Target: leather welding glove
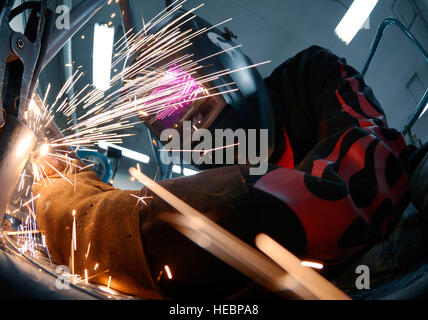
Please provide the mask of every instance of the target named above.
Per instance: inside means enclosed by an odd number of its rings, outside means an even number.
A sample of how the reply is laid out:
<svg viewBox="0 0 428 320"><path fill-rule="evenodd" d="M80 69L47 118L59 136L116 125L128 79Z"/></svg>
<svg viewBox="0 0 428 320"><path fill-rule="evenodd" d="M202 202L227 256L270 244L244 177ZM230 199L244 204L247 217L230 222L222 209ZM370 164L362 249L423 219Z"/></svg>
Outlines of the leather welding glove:
<svg viewBox="0 0 428 320"><path fill-rule="evenodd" d="M161 299L160 295L153 289L140 239L139 218L137 199L131 196L137 192L119 190L101 182L97 176L91 171L85 171L77 174L64 175L70 182L57 175L49 177L52 184L37 188L36 193L42 193L36 204L37 221L40 228L45 234L49 252L57 264L68 266L73 273L72 252L73 210L76 210L75 216L76 224L76 249L74 253L74 274L78 274L84 279L85 269L87 270L89 281L107 286L110 275L110 287L124 293L151 299ZM69 182L76 183L73 187Z"/></svg>
<svg viewBox="0 0 428 320"><path fill-rule="evenodd" d="M121 191L101 182L93 172L87 171L78 174L64 175L70 182L57 175L49 178L54 184L40 187L35 192L42 193L36 204L37 219L40 229L44 231L49 251L58 264L69 266L72 273L71 250L73 223L73 213L75 209L77 249L74 253L74 274L84 275L86 268L91 282L107 285L109 276L111 275L110 287L121 292L151 299L185 297L225 297L233 294L250 282L247 278L186 238L168 224L157 218L165 213L178 214L173 208L145 188L140 191ZM164 187L175 193L179 197L242 239L252 242L255 235L251 230L250 208L248 198L249 194L240 171L236 166L219 170L211 170L192 177L186 177L158 182ZM167 276L164 266L168 264L173 276L172 282ZM145 204L131 195L142 196ZM150 254L147 258L144 249Z"/></svg>

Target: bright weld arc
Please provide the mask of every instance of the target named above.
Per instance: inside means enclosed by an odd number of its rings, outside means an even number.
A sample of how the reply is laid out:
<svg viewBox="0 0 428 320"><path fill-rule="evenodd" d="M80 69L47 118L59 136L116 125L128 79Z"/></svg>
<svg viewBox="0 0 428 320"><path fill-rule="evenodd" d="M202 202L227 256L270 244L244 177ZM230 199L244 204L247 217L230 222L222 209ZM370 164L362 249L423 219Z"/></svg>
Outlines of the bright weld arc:
<svg viewBox="0 0 428 320"><path fill-rule="evenodd" d="M166 272L169 279L172 279L172 274L170 269L168 265L164 265L166 266L164 267Z"/></svg>

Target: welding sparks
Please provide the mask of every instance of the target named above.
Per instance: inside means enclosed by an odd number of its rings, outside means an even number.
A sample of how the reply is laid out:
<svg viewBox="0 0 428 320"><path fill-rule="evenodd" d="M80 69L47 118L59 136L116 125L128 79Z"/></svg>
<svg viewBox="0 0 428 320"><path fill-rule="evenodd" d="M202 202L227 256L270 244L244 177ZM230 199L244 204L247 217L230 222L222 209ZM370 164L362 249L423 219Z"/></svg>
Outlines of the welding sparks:
<svg viewBox="0 0 428 320"><path fill-rule="evenodd" d="M37 234L38 234L42 232L38 230L31 230L29 231L22 231L10 232L6 232L6 234L10 236L19 235Z"/></svg>
<svg viewBox="0 0 428 320"><path fill-rule="evenodd" d="M46 161L44 161L45 163L57 173L65 180L70 184L73 186L73 183L67 178L59 171L53 166Z"/></svg>
<svg viewBox="0 0 428 320"><path fill-rule="evenodd" d="M301 264L303 266L312 268L320 270L323 269L323 264L318 263L314 262L306 261L302 261Z"/></svg>
<svg viewBox="0 0 428 320"><path fill-rule="evenodd" d="M74 247L74 251L78 250L77 249L76 230L76 210L73 210L73 214L72 212L73 217L73 221L72 234Z"/></svg>
<svg viewBox="0 0 428 320"><path fill-rule="evenodd" d="M164 265L166 266L164 267L166 272L169 279L172 279L172 274L170 269L168 265Z"/></svg>
<svg viewBox="0 0 428 320"><path fill-rule="evenodd" d="M110 289L111 281L111 274L108 279L108 282L107 289Z"/></svg>
<svg viewBox="0 0 428 320"><path fill-rule="evenodd" d="M72 274L75 274L75 252L77 248L76 237L76 222L75 218L76 210L73 210L72 214L73 218L72 234L71 241L71 248L70 253L71 257L70 258L71 268Z"/></svg>
<svg viewBox="0 0 428 320"><path fill-rule="evenodd" d="M103 291L109 294L113 295L117 295L118 293L115 291L107 287L101 286L98 287L98 288ZM110 296L109 298L111 298Z"/></svg>
<svg viewBox="0 0 428 320"><path fill-rule="evenodd" d="M22 205L22 206L26 206L35 200L39 198L40 198L41 194L38 194L38 195L32 198Z"/></svg>
<svg viewBox="0 0 428 320"><path fill-rule="evenodd" d="M151 197L140 197L133 194L131 194L131 196L139 200L142 204L147 205L146 201L145 200L149 199L153 199L153 197L149 196Z"/></svg>
<svg viewBox="0 0 428 320"><path fill-rule="evenodd" d="M88 258L91 246L91 242L89 242L87 251L85 255L85 259L87 259Z"/></svg>

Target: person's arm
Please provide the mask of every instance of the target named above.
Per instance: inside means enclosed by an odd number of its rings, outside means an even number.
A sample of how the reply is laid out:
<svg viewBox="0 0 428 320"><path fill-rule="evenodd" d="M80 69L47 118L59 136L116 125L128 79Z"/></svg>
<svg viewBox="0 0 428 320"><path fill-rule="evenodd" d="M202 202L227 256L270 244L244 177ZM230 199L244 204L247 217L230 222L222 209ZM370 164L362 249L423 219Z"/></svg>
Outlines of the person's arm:
<svg viewBox="0 0 428 320"><path fill-rule="evenodd" d="M362 249L386 238L400 218L409 201L409 182L401 158L407 152L404 138L397 130L388 128L382 108L359 73L342 59L319 47L314 46L300 53L276 69L266 82L276 96L281 109L285 127L295 154L295 170L276 168L254 183L254 188L275 197L285 203L302 224L306 235L306 253L310 258L331 264L343 261Z"/></svg>
<svg viewBox="0 0 428 320"><path fill-rule="evenodd" d="M88 171L74 174L65 174L65 179L57 175L50 177L51 183L36 188L35 192L42 194L36 202L37 223L44 234L51 256L57 264L69 266L71 272L74 264L74 273L84 277L86 268L90 282L108 285L109 275L111 287L122 292L152 299L189 297L198 298L216 297L223 298L232 295L249 283L249 279L244 276L186 238L168 224L158 218L166 213L178 213L161 199L144 188L140 191L121 191L101 182L93 172ZM186 177L158 182L163 186L206 215L245 241L251 243L256 233L255 227L256 223L244 175L239 167L225 167L204 172L192 177ZM73 252L71 248L73 225L73 210L75 210L77 249ZM168 275L165 265L173 275L171 280Z"/></svg>

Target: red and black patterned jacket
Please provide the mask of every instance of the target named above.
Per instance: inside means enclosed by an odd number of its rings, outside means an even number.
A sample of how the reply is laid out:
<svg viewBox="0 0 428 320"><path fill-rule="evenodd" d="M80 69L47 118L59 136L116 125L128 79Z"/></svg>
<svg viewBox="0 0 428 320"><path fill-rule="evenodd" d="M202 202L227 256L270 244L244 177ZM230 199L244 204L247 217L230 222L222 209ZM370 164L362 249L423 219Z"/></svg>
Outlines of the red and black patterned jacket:
<svg viewBox="0 0 428 320"><path fill-rule="evenodd" d="M245 167L227 167L206 171L195 176L161 182L164 186L250 244L254 244L254 236L261 232L268 234L299 256L331 265L338 265L386 238L402 215L409 202L409 184L407 175L400 159L407 146L401 133L388 127L382 108L360 74L341 59L322 48L314 46L297 55L278 67L266 81L275 105L277 147L267 174L263 176L249 176ZM173 210L159 201L153 201L141 210L142 240L153 278L163 294L174 297L193 296L224 296L233 294L248 283L247 279L167 226L152 218L152 213ZM174 280L158 277L165 264L174 269Z"/></svg>
<svg viewBox="0 0 428 320"><path fill-rule="evenodd" d="M311 47L279 67L266 81L269 87L275 92L278 108L278 126L283 130L287 144L283 154L276 162L282 168L274 169L255 183L254 187L281 199L296 215L304 228L306 236L306 252L313 258L329 263L341 261L362 248L385 238L390 232L408 204L409 181L399 158L406 149L405 139L397 130L388 128L382 108L360 74L338 57L319 47Z"/></svg>

